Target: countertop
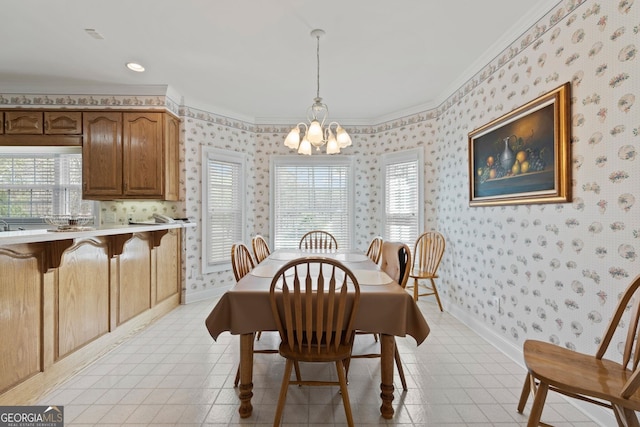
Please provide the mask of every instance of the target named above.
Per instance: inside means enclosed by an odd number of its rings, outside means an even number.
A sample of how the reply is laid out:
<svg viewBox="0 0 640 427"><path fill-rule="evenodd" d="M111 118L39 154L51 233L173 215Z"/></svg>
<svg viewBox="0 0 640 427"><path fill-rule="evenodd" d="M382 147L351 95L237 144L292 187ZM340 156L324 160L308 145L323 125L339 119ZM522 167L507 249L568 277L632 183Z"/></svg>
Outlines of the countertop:
<svg viewBox="0 0 640 427"><path fill-rule="evenodd" d="M169 229L195 227L196 223L187 223L178 222L174 223L157 223L141 224L119 225L106 225L88 230L76 231L56 231L52 228L48 229L41 229L0 232L0 246L18 244L53 241L91 237L153 231L165 229Z"/></svg>

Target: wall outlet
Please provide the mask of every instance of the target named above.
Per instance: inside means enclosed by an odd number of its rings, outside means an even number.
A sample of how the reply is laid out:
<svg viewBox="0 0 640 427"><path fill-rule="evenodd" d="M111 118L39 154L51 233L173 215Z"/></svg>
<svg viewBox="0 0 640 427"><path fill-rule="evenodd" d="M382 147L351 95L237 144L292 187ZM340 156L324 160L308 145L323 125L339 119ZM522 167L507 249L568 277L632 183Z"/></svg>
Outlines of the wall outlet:
<svg viewBox="0 0 640 427"><path fill-rule="evenodd" d="M493 296L493 301L495 309L498 311L500 310L500 298L496 296L494 298Z"/></svg>

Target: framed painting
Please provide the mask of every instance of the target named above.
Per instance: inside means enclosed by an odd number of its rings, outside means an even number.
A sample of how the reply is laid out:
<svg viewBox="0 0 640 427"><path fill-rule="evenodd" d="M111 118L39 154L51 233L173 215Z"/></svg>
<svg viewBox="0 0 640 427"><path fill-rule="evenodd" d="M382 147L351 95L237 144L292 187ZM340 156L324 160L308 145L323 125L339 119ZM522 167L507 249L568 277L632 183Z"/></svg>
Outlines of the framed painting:
<svg viewBox="0 0 640 427"><path fill-rule="evenodd" d="M509 113L469 133L468 140L469 146L470 206L482 206L571 202L570 128L570 83L565 84L539 97Z"/></svg>

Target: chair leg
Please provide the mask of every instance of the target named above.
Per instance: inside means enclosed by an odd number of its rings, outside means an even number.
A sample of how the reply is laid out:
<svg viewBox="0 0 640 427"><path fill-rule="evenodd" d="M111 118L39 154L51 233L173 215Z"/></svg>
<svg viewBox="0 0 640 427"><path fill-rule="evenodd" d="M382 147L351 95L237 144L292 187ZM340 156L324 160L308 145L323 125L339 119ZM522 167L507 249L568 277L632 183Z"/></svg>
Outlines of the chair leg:
<svg viewBox="0 0 640 427"><path fill-rule="evenodd" d="M628 408L624 408L623 410L625 415L626 422L629 427L636 427L640 426L635 411L632 410Z"/></svg>
<svg viewBox="0 0 640 427"><path fill-rule="evenodd" d="M416 278L414 278L414 287L413 285L414 301L416 301L417 303L419 296L418 279Z"/></svg>
<svg viewBox="0 0 640 427"><path fill-rule="evenodd" d="M238 387L239 382L240 378L240 366L238 366L234 382L234 387Z"/></svg>
<svg viewBox="0 0 640 427"><path fill-rule="evenodd" d="M435 282L432 277L430 280L431 281L433 293L434 293L437 300L438 305L441 312L443 311L443 309L439 295Z"/></svg>
<svg viewBox="0 0 640 427"><path fill-rule="evenodd" d="M399 352L396 344L394 359L395 357L395 361L400 378L402 386L403 386L403 390L408 390L408 389L403 369L400 357Z"/></svg>
<svg viewBox="0 0 640 427"><path fill-rule="evenodd" d="M343 360L343 364L345 371L345 379L348 385L348 376L350 364L351 358L350 358Z"/></svg>
<svg viewBox="0 0 640 427"><path fill-rule="evenodd" d="M347 423L349 427L354 427L352 411L349 398L347 385L346 380L346 376L344 366L342 361L336 361L335 363L338 377L340 385L340 389L342 397Z"/></svg>
<svg viewBox="0 0 640 427"><path fill-rule="evenodd" d="M531 381L531 376L528 372L527 374L523 386L520 398L517 409L518 414L519 413L523 413L527 401L531 391L531 384L530 379Z"/></svg>
<svg viewBox="0 0 640 427"><path fill-rule="evenodd" d="M612 408L614 412L618 425L622 427L638 427L639 425L637 417L634 411L630 409L622 407L619 405L612 403Z"/></svg>
<svg viewBox="0 0 640 427"><path fill-rule="evenodd" d="M278 427L280 424L289 385L289 381L294 362L291 360L287 359L279 396L273 426Z"/></svg>
<svg viewBox="0 0 640 427"><path fill-rule="evenodd" d="M549 387L547 383L540 382L537 389L528 422L526 427L538 427L540 423L540 420Z"/></svg>
<svg viewBox="0 0 640 427"><path fill-rule="evenodd" d="M622 408L615 404L612 404L612 409L614 413L618 427L628 427L627 422L625 418L625 415Z"/></svg>
<svg viewBox="0 0 640 427"><path fill-rule="evenodd" d="M257 333L256 340L260 340L262 331L258 331Z"/></svg>
<svg viewBox="0 0 640 427"><path fill-rule="evenodd" d="M299 365L299 363L297 360L292 363L294 363L294 367L297 381L301 381L301 377Z"/></svg>

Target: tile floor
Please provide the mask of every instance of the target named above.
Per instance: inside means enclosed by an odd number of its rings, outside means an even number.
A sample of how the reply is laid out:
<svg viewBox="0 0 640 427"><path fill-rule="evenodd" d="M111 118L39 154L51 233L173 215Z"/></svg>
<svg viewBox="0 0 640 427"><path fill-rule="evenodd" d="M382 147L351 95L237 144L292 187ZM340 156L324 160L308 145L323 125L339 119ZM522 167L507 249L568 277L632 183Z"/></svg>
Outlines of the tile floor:
<svg viewBox="0 0 640 427"><path fill-rule="evenodd" d="M215 343L204 326L204 320L216 301L212 300L179 307L150 326L128 339L41 399L40 405L64 405L66 426L150 426L163 425L186 426L272 426L284 362L278 355L255 355L253 413L249 419L239 419L237 391L233 386L238 360L238 337L225 333ZM427 299L418 303L433 331L419 348L411 337L397 339L409 388L403 393L397 375L393 420L384 420L379 415L379 359L356 359L351 363L349 391L356 425L440 426L525 426L531 401L523 415L517 413L516 408L524 375L523 369L450 315L438 311L436 305ZM345 418L340 394L332 387L290 387L282 425L290 426L343 426ZM550 392L542 419L556 427L597 425L569 403ZM336 375L332 364L326 368L302 364L302 376ZM276 346L276 333L265 333L256 346ZM370 335L358 336L358 351L367 351L364 347L376 345Z"/></svg>

